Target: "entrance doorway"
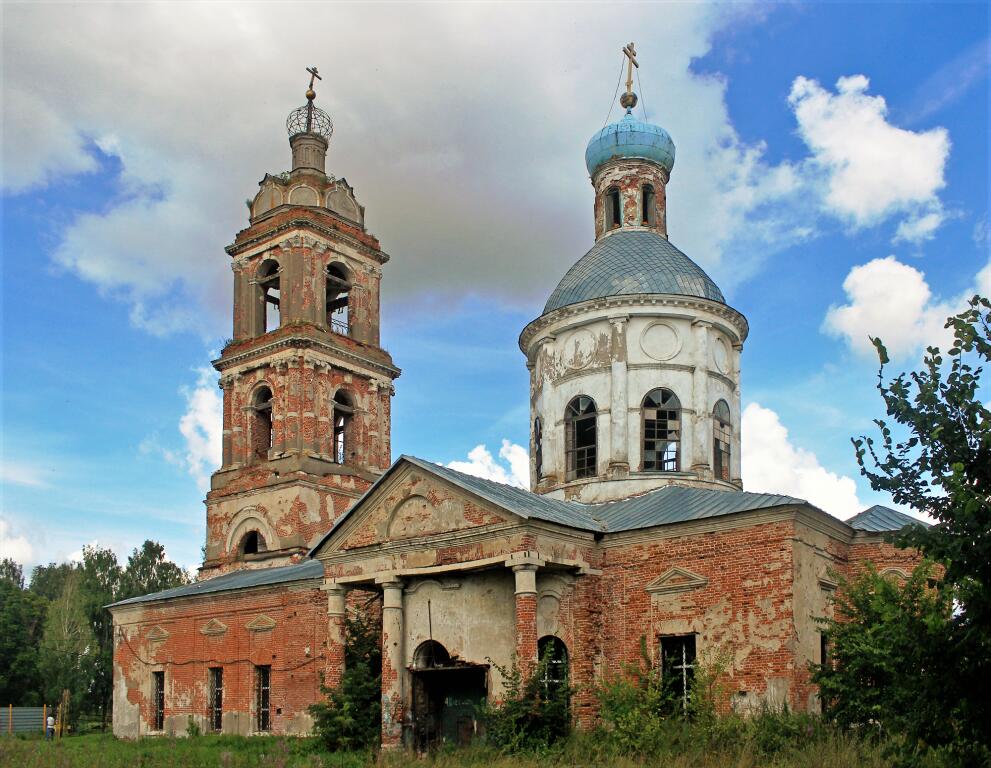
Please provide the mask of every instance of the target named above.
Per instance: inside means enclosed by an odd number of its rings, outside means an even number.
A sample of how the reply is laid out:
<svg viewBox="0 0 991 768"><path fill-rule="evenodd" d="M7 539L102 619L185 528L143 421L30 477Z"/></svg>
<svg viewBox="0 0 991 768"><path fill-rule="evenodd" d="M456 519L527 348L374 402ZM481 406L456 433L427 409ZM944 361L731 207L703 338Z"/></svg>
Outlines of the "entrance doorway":
<svg viewBox="0 0 991 768"><path fill-rule="evenodd" d="M486 700L488 665L470 664L452 659L442 644L431 640L423 643L416 651L412 671L412 695L413 737L415 749L423 751L443 743L465 745L479 733L477 709Z"/></svg>

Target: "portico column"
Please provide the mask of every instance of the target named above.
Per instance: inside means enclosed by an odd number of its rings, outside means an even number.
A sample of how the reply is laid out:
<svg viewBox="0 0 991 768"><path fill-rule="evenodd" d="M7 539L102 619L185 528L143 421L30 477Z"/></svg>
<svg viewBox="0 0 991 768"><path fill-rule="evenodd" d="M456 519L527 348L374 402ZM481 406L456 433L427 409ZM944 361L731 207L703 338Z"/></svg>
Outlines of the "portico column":
<svg viewBox="0 0 991 768"><path fill-rule="evenodd" d="M335 583L324 584L323 590L327 592L328 602L328 625L326 659L324 679L325 685L329 688L335 688L340 684L344 669L346 635L345 630L347 589L340 585Z"/></svg>
<svg viewBox="0 0 991 768"><path fill-rule="evenodd" d="M630 469L629 458L629 447L627 375L627 316L609 318L611 329L610 355L611 362L610 403L610 449L608 469L608 477L617 478L627 477Z"/></svg>
<svg viewBox="0 0 991 768"><path fill-rule="evenodd" d="M515 649L517 665L524 679L531 673L537 661L537 634L536 617L537 601L536 578L537 564L525 563L512 566L515 579Z"/></svg>
<svg viewBox="0 0 991 768"><path fill-rule="evenodd" d="M383 583L382 648L382 670L381 679L382 701L382 746L387 749L401 747L404 697L403 691L404 620L403 599L403 582L398 579L392 579Z"/></svg>

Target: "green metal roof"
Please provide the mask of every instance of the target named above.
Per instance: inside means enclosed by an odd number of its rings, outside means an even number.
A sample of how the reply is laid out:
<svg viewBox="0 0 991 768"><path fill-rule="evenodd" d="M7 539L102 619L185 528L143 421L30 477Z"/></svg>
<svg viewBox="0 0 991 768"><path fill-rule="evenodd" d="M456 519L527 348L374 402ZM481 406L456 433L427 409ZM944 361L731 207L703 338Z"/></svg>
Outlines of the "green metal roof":
<svg viewBox="0 0 991 768"><path fill-rule="evenodd" d="M106 607L115 607L175 598L190 597L219 592L273 585L297 581L323 579L323 565L317 560L308 560L294 565L270 568L242 569L212 578L199 581L186 585L117 602Z"/></svg>
<svg viewBox="0 0 991 768"><path fill-rule="evenodd" d="M900 530L908 525L914 524L929 525L923 521L901 512L881 505L874 505L845 521L848 525L857 530L868 532L891 532Z"/></svg>
<svg viewBox="0 0 991 768"><path fill-rule="evenodd" d="M570 305L597 298L620 295L653 294L683 295L702 298L725 304L723 293L702 269L664 237L650 230L617 230L601 237L589 251L569 269L547 301L543 314Z"/></svg>

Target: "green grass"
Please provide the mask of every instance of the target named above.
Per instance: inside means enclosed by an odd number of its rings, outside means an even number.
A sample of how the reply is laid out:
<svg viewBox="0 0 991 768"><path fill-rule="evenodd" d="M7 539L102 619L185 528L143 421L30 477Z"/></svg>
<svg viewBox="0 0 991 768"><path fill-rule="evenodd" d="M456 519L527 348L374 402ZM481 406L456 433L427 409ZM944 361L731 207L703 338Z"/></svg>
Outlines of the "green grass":
<svg viewBox="0 0 991 768"><path fill-rule="evenodd" d="M537 756L505 757L493 749L482 747L442 750L422 759L406 754L369 755L358 753L323 753L314 739L259 737L200 736L189 738L151 738L131 742L119 741L108 735L71 736L50 744L36 738L0 738L0 766L27 768L222 768L361 768L373 765L391 768L563 768L570 765L591 768L634 768L662 764L667 768L889 768L890 764L882 755L880 749L840 735L831 735L802 746L787 748L770 758L754 755L745 744L716 751L694 748L687 743L680 752L647 759L610 754L602 740L589 733L570 738L566 744Z"/></svg>

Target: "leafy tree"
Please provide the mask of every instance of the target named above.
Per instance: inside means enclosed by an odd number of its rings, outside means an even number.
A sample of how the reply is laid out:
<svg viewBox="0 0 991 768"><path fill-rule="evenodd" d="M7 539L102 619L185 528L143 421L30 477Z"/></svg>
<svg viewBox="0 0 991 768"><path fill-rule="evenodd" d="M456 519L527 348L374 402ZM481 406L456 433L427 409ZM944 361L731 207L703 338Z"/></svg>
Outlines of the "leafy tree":
<svg viewBox="0 0 991 768"><path fill-rule="evenodd" d="M136 548L129 557L121 579L121 585L118 600L156 592L189 583L189 577L181 567L166 559L164 545L147 539L140 548Z"/></svg>
<svg viewBox="0 0 991 768"><path fill-rule="evenodd" d="M15 581L9 578L0 578L0 702L24 706L41 704L41 689L38 671L38 647L43 631L47 601L17 585L24 580Z"/></svg>
<svg viewBox="0 0 991 768"><path fill-rule="evenodd" d="M22 566L11 558L4 558L0 563L0 581L6 581L12 583L19 589L23 589L24 585L23 570Z"/></svg>
<svg viewBox="0 0 991 768"><path fill-rule="evenodd" d="M349 614L345 620L345 667L340 684L335 688L321 687L328 700L311 706L310 711L314 718L314 729L326 747L331 751L374 748L379 742L381 730L381 662L380 629L367 610L359 610Z"/></svg>
<svg viewBox="0 0 991 768"><path fill-rule="evenodd" d="M58 563L52 563L35 566L32 573L29 589L34 593L50 601L56 600L61 594L69 576L80 568L80 564L68 562Z"/></svg>
<svg viewBox="0 0 991 768"><path fill-rule="evenodd" d="M70 713L73 718L86 706L95 672L97 649L96 639L82 605L81 574L74 574L67 580L61 595L49 608L45 622L44 632L39 649L39 669L43 678L46 701L59 701L63 689L69 689L71 698Z"/></svg>
<svg viewBox="0 0 991 768"><path fill-rule="evenodd" d="M975 295L966 310L948 319L945 327L953 329L954 341L944 356L937 347L928 347L922 369L885 381L885 366L890 362L882 340L872 339L880 360L878 384L888 419L876 419L881 440L863 436L853 441L861 470L875 490L889 492L895 501L936 519L934 527L908 526L893 539L900 546L914 547L945 568L940 587L946 600L956 600L939 656L920 670L920 675L944 680L941 721L944 730L958 747L991 753L991 633L991 411L981 399L981 366L991 360L991 301ZM921 728L909 734L911 739L927 740L927 729Z"/></svg>
<svg viewBox="0 0 991 768"><path fill-rule="evenodd" d="M112 678L113 660L113 632L112 617L105 606L119 599L124 574L112 549L87 546L83 548L83 560L80 572L78 598L78 605L86 619L95 642L88 658L91 678L88 682L83 705L88 712L100 715L104 725L108 722L112 704L113 682Z"/></svg>

